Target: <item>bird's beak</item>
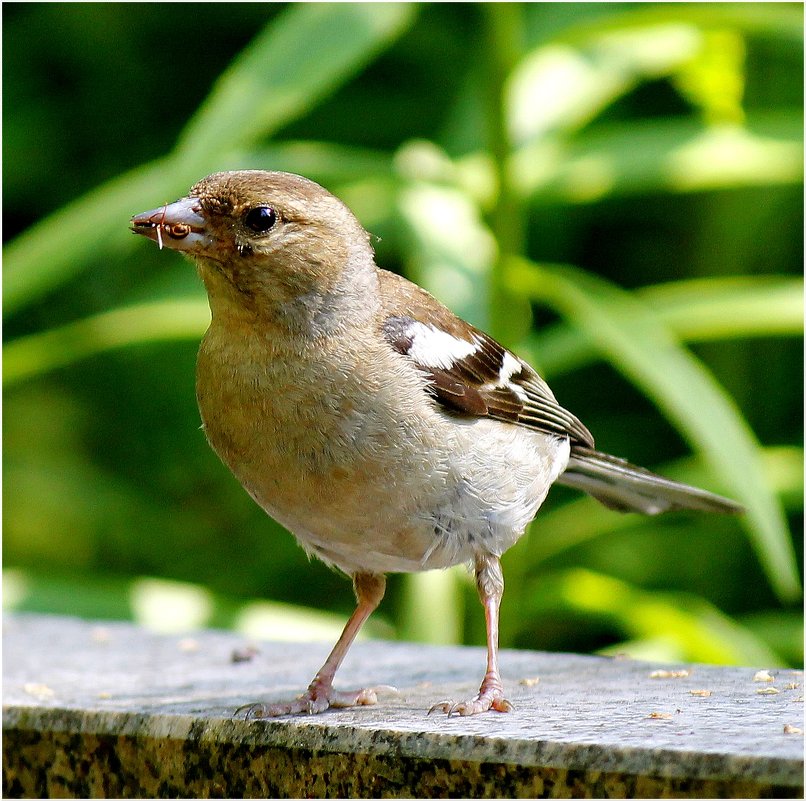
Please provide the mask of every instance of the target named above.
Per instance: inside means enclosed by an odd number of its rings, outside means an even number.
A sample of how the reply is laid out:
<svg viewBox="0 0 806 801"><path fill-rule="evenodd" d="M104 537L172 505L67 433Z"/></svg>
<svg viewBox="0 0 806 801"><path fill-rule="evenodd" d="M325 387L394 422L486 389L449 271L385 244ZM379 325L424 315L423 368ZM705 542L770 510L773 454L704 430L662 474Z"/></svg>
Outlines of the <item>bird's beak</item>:
<svg viewBox="0 0 806 801"><path fill-rule="evenodd" d="M207 227L207 221L202 212L198 198L187 197L153 210L144 212L131 218L131 231L142 235L158 243L160 248L165 247L189 253L200 252L213 242Z"/></svg>

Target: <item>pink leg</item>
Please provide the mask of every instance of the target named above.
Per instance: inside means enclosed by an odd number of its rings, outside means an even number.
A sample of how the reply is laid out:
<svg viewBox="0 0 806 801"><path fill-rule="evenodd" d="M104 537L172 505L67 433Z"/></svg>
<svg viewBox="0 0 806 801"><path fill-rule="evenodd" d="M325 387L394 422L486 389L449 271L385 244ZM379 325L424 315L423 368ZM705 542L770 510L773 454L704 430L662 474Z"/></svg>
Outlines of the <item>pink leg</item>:
<svg viewBox="0 0 806 801"><path fill-rule="evenodd" d="M513 706L504 696L503 688L498 666L498 623L500 603L503 593L503 576L499 559L491 555L483 555L476 558L476 584L485 613L487 640L487 670L478 692L474 698L455 703L447 701L436 704L428 712L439 710L448 714L471 715L493 709L500 712L512 712Z"/></svg>
<svg viewBox="0 0 806 801"><path fill-rule="evenodd" d="M362 625L377 607L384 595L386 581L383 575L358 573L352 577L357 600L357 608L348 621L337 643L307 689L306 693L289 703L274 704L256 703L240 707L235 714L245 710L246 719L320 713L332 707L337 708L377 703L376 689L369 688L353 691L335 691L332 686L335 674Z"/></svg>

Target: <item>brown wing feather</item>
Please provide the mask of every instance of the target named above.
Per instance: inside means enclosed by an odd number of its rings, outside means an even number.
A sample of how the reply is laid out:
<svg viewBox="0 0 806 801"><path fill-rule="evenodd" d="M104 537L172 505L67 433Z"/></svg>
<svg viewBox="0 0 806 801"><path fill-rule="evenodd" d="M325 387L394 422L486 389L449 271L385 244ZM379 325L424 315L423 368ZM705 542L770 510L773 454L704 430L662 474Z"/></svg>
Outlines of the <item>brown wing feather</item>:
<svg viewBox="0 0 806 801"><path fill-rule="evenodd" d="M584 425L572 414L558 404L547 384L529 365L507 351L491 337L457 317L425 291L394 274L380 270L381 288L386 304L386 316L381 325L382 334L394 349L412 360L430 380L430 389L436 400L452 413L476 416L485 416L568 437L576 443L593 448L593 437ZM414 342L418 336L428 336L429 330L445 332L468 351L463 357L440 359L437 353L432 360L426 360Z"/></svg>

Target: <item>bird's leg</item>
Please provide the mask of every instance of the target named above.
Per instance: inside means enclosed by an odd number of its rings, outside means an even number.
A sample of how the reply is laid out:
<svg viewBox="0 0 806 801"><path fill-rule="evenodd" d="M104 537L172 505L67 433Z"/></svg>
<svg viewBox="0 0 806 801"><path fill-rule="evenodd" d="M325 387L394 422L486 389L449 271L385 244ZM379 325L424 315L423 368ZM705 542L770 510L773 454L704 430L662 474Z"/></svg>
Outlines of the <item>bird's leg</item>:
<svg viewBox="0 0 806 801"><path fill-rule="evenodd" d="M364 622L378 606L384 594L386 582L384 575L368 573L357 573L352 577L358 606L349 619L338 641L304 694L290 703L271 704L257 703L240 707L235 714L245 711L247 719L302 714L315 714L333 708L375 704L377 700L376 689L370 688L353 691L335 691L332 686L335 674Z"/></svg>
<svg viewBox="0 0 806 801"><path fill-rule="evenodd" d="M439 710L448 714L471 715L493 709L500 712L512 712L513 706L504 696L503 687L498 666L498 630L499 610L504 586L502 569L498 558L489 554L476 557L475 571L477 588L485 613L487 641L487 670L478 692L474 698L456 703L448 701L435 704L428 713Z"/></svg>

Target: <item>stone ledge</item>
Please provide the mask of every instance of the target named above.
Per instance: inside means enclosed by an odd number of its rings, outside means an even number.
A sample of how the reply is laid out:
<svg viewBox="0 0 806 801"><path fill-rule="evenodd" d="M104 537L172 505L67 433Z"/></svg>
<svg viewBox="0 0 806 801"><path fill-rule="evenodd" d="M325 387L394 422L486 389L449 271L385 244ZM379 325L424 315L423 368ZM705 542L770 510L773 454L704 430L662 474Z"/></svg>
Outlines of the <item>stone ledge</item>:
<svg viewBox="0 0 806 801"><path fill-rule="evenodd" d="M402 694L382 697L377 706L329 712L316 717L245 722L231 717L235 707L255 700L286 700L303 689L327 653L329 644L264 643L251 661L232 662L232 652L245 644L237 635L206 631L185 638L156 635L125 623L94 624L68 618L8 615L4 625L4 796L9 797L71 796L190 797L230 796L433 797L657 797L803 797L803 736L784 732L785 725L803 728L802 671L772 670L774 683L753 682L754 669L693 665L687 677L649 678L657 663L505 650L500 657L507 691L516 711L465 718L424 714L433 702L472 694L484 669L483 649L372 642L355 645L338 676L340 687L393 683ZM779 693L758 694L767 687Z"/></svg>

